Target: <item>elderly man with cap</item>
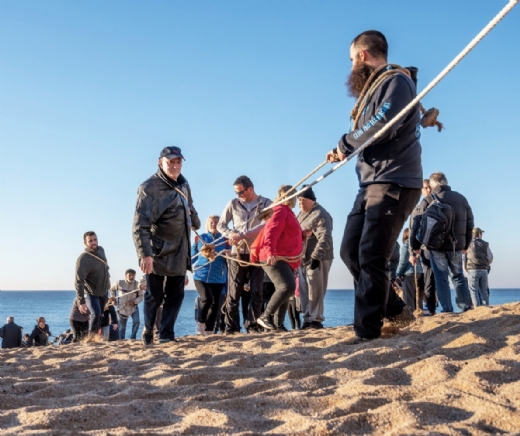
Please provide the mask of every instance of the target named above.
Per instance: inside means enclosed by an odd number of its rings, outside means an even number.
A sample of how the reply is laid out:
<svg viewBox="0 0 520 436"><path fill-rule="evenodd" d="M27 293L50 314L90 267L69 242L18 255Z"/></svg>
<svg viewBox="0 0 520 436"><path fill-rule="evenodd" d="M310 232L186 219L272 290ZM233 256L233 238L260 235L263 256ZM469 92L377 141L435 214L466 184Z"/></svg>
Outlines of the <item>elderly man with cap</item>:
<svg viewBox="0 0 520 436"><path fill-rule="evenodd" d="M2 344L1 348L5 349L12 348L16 348L22 346L22 328L14 323L14 316L8 316L6 322L6 324L0 328L0 338L2 338Z"/></svg>
<svg viewBox="0 0 520 436"><path fill-rule="evenodd" d="M312 328L323 328L324 314L324 300L328 282L328 277L333 258L333 247L332 234L333 224L332 217L321 205L316 202L316 197L311 187L299 195L298 200L300 211L297 217L302 229L311 229L312 233L307 242L306 252L301 264L299 274L299 289L304 323L301 329Z"/></svg>
<svg viewBox="0 0 520 436"><path fill-rule="evenodd" d="M175 341L174 326L184 298L184 286L186 271L191 269L190 244L190 228L200 229L200 221L195 210L188 181L181 173L183 157L180 147L164 147L160 153L157 172L139 187L133 226L133 237L141 269L146 276L147 283L144 307L144 327L142 339L144 345L151 345L153 341L153 330L157 308L163 303L163 309L159 337L160 344Z"/></svg>
<svg viewBox="0 0 520 436"><path fill-rule="evenodd" d="M482 239L484 231L478 227L472 229L472 239L465 256L465 268L468 274L469 293L474 307L485 305L489 305L489 297L488 274L493 259L493 255L489 247L489 243Z"/></svg>

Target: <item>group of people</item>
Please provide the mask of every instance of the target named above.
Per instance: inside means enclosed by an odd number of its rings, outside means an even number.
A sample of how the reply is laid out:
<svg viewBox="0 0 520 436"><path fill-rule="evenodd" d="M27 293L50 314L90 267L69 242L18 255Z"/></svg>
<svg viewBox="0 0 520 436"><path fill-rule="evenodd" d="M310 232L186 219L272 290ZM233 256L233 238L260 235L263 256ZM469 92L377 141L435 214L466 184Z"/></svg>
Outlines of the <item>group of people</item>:
<svg viewBox="0 0 520 436"><path fill-rule="evenodd" d="M349 94L358 100L353 108L351 129L326 156L327 162L338 162L357 154L356 170L360 188L346 222L340 248L340 257L352 275L355 289L354 318L355 344L380 337L384 318L401 324L413 321L417 300L412 295L418 275L430 313L435 313L438 299L443 312L453 311L448 278L450 274L455 288L457 305L463 310L489 302L486 279L492 257L488 244L481 239L482 231L474 226L472 211L466 199L450 188L444 174L435 172L423 186L420 137L422 121L419 101L405 115L396 116L416 98L417 69L388 63L388 44L382 32L368 30L357 36L350 45L351 72L346 83ZM300 211L297 217L293 211L296 203L292 186L282 184L274 201L257 194L248 176L239 176L233 184L236 197L228 203L221 215L208 217L205 234L197 235L190 251L191 234L201 227L188 181L182 173L184 157L179 147L171 146L160 151L157 172L139 186L133 224L133 237L140 268L144 275L144 327L141 340L145 346L153 344L158 311L162 305L162 315L156 338L160 344L175 341L174 326L183 301L186 271L194 271L195 286L200 296L197 324L200 332L213 332L223 315L224 333L232 336L240 331L239 304L245 285L249 285L249 301L243 327L249 332L283 330L286 313L298 291L304 321L302 328L323 328L324 298L333 257L332 219L309 187L298 195ZM89 317L87 335L98 331L110 288L107 260L94 232L88 232L84 237L85 250L76 263L77 313ZM452 231L432 250L424 242L424 227L429 220L425 218L440 203L452 209ZM404 282L403 299L398 295L389 272L389 265L399 235L411 214L411 224L406 236L396 280ZM264 302L264 277L271 284L272 295ZM469 291L463 274L463 254L469 277ZM133 292L134 287L123 283L116 289ZM130 310L125 316L138 320ZM423 187L424 198L418 205Z"/></svg>
<svg viewBox="0 0 520 436"><path fill-rule="evenodd" d="M51 333L44 317L37 318L35 327L30 334L27 333L23 334L23 327L16 324L13 316L8 316L5 325L0 328L0 338L2 338L2 344L1 348L5 349L22 347L43 346L48 345Z"/></svg>

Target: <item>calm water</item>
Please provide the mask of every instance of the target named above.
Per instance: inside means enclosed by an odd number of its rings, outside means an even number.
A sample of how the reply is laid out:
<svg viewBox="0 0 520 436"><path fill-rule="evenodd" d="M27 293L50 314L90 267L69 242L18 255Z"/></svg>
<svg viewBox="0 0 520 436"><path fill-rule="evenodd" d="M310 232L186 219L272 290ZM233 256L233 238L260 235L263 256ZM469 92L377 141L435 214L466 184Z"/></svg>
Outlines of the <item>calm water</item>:
<svg viewBox="0 0 520 436"><path fill-rule="evenodd" d="M37 317L44 316L53 336L63 333L69 326L68 318L70 313L72 302L75 297L75 291L1 291L0 296L0 326L4 323L8 316L14 316L17 324L24 327L24 333L30 333L35 326ZM325 326L331 327L353 323L353 309L354 295L353 290L331 290L326 293L325 304ZM176 336L195 335L194 308L194 301L198 294L195 290L187 290L184 301L175 328ZM520 301L520 289L491 289L490 304L494 305ZM141 318L141 331L143 323L142 302L139 306ZM131 331L131 318L127 325L127 338ZM290 324L287 318L285 324L289 328ZM455 301L452 302L455 309L456 307Z"/></svg>

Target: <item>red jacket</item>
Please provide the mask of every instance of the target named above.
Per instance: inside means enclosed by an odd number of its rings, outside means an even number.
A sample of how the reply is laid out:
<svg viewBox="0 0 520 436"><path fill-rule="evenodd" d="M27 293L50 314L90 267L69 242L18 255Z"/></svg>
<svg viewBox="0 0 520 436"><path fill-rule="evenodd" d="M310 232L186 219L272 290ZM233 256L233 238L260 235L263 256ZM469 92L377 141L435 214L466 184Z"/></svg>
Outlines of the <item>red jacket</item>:
<svg viewBox="0 0 520 436"><path fill-rule="evenodd" d="M285 205L278 205L273 208L273 213L272 218L268 219L264 227L251 247L251 262L266 261L269 256L297 256L302 253L303 243L303 234L299 223L291 208ZM300 260L293 262L288 262L293 269L297 268L300 264Z"/></svg>

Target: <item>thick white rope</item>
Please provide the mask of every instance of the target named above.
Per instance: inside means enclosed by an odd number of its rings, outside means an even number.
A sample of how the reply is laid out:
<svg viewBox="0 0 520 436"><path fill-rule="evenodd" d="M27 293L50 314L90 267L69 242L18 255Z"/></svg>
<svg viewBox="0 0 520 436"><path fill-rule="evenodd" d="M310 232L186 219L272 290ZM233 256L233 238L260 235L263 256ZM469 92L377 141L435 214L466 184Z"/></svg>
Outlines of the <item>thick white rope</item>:
<svg viewBox="0 0 520 436"><path fill-rule="evenodd" d="M421 92L387 124L379 131L361 145L358 149L353 152L343 161L334 166L333 168L308 185L304 188L288 196L284 196L281 200L263 209L260 213L267 211L282 203L299 195L305 191L323 180L341 167L382 136L395 124L401 119L427 94L465 57L511 10L518 4L519 0L511 0L467 46L427 85L425 89ZM324 165L320 163L320 166L303 179L303 181ZM255 218L257 214L247 221L244 225ZM195 255L193 259L199 255Z"/></svg>
<svg viewBox="0 0 520 436"><path fill-rule="evenodd" d="M387 124L378 132L370 138L344 160L327 172L301 190L289 196L285 197L277 203L274 203L260 212L261 213L299 195L316 184L320 182L342 166L366 148L376 140L382 136L411 109L427 94L466 56L516 5L519 0L511 0L470 43L442 70L437 77L433 79L427 87L420 93Z"/></svg>

